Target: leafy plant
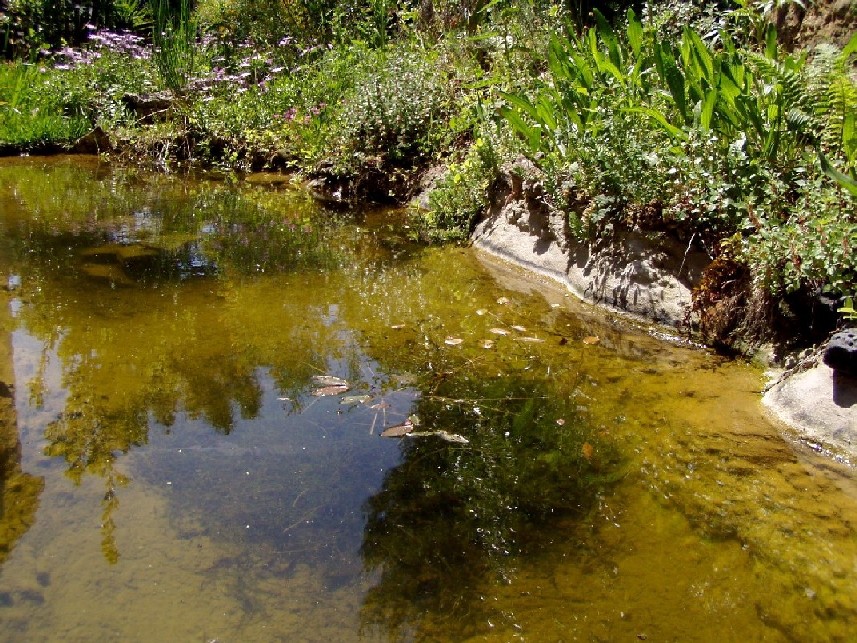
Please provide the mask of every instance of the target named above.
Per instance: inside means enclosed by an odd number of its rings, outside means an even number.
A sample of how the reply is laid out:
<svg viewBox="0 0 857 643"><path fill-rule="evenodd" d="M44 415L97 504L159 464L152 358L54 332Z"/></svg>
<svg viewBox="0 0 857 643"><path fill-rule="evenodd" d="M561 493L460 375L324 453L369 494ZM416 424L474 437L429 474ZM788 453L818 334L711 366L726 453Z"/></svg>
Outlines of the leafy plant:
<svg viewBox="0 0 857 643"><path fill-rule="evenodd" d="M434 240L461 240L466 238L474 221L487 205L487 191L499 169L497 152L489 139L478 138L469 149L462 162L450 164L444 175L430 194L428 211L420 213L421 222L425 227L425 235Z"/></svg>
<svg viewBox="0 0 857 643"><path fill-rule="evenodd" d="M163 81L168 88L177 92L184 89L193 73L196 53L197 22L192 13L190 0L179 0L177 10L169 0L152 0L152 12L154 20L153 34L154 52L154 60Z"/></svg>
<svg viewBox="0 0 857 643"><path fill-rule="evenodd" d="M373 157L394 165L413 165L425 160L439 148L445 134L444 127L452 106L449 86L434 64L434 57L406 45L364 53L363 62L358 68L353 87L344 99L337 124L331 136L328 151L339 171L346 174Z"/></svg>

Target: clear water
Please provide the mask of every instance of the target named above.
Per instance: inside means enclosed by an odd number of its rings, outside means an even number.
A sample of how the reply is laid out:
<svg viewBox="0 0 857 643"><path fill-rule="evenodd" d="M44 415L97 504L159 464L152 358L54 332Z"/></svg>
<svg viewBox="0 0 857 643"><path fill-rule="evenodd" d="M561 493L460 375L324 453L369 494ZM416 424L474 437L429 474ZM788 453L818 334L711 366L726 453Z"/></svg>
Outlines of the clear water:
<svg viewBox="0 0 857 643"><path fill-rule="evenodd" d="M765 418L758 402L763 375L754 368L655 337L644 328L585 307L553 288L463 249L414 246L401 213L325 211L288 184L151 175L105 167L92 159L0 160L0 350L0 640L306 640L509 640L848 641L857 629L857 484L849 463L789 440ZM417 437L381 437L410 418Z"/></svg>

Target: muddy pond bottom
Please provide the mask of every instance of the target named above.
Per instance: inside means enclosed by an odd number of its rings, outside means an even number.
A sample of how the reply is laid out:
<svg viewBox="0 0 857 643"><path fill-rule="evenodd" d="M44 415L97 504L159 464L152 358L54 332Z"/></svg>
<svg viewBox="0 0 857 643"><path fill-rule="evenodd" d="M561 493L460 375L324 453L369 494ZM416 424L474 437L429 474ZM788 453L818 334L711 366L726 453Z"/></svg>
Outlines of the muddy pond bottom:
<svg viewBox="0 0 857 643"><path fill-rule="evenodd" d="M857 483L850 463L791 440L765 418L759 402L762 374L752 367L656 337L645 329L580 304L555 288L465 249L416 246L401 211L326 211L289 183L154 175L61 156L53 159L0 160L0 513L0 640L353 641L575 641L850 641L857 630Z"/></svg>

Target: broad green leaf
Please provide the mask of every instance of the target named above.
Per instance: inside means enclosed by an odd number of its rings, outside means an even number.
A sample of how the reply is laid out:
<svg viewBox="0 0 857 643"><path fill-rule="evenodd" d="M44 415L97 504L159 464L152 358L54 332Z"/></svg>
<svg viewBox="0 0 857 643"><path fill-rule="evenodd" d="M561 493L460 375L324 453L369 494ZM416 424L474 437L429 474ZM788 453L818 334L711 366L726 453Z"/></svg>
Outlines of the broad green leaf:
<svg viewBox="0 0 857 643"><path fill-rule="evenodd" d="M607 73L614 77L619 83L624 85L626 82L626 77L608 58L602 58L598 65L599 69L602 73Z"/></svg>
<svg viewBox="0 0 857 643"><path fill-rule="evenodd" d="M846 58L855 53L857 53L857 31L852 36L847 44L839 55Z"/></svg>
<svg viewBox="0 0 857 643"><path fill-rule="evenodd" d="M769 60L777 60L777 31L775 26L769 23L766 27L766 31L765 35L766 39L765 55Z"/></svg>
<svg viewBox="0 0 857 643"><path fill-rule="evenodd" d="M527 98L514 94L503 92L499 92L500 97L510 103L521 112L531 117L532 119L537 120L538 116L536 108Z"/></svg>
<svg viewBox="0 0 857 643"><path fill-rule="evenodd" d="M819 151L818 154L821 168L824 174L838 183L844 189L854 196L857 196L857 180L848 175L841 172L834 167L832 165L823 153Z"/></svg>
<svg viewBox="0 0 857 643"><path fill-rule="evenodd" d="M555 115L556 110L555 105L548 101L547 97L544 95L540 95L535 104L539 122L544 124L549 130L556 130L557 126Z"/></svg>
<svg viewBox="0 0 857 643"><path fill-rule="evenodd" d="M857 131L857 117L854 112L850 112L845 117L843 121L842 134L842 143L846 156L850 162L857 160Z"/></svg>
<svg viewBox="0 0 857 643"><path fill-rule="evenodd" d="M550 72L555 80L572 80L576 75L571 67L568 63L569 55L567 50L560 41L558 35L551 38L548 49L548 64Z"/></svg>
<svg viewBox="0 0 857 643"><path fill-rule="evenodd" d="M594 83L594 72L583 56L573 51L568 53L573 61L578 74L578 79L581 80L585 87L591 89Z"/></svg>
<svg viewBox="0 0 857 643"><path fill-rule="evenodd" d="M708 91L708 92L702 104L700 115L700 124L704 132L708 132L710 130L716 104L718 100L718 92L715 88Z"/></svg>
<svg viewBox="0 0 857 643"><path fill-rule="evenodd" d="M642 25L632 8L629 8L627 12L627 37L630 45L635 56L639 57L642 46L643 36L643 30Z"/></svg>
<svg viewBox="0 0 857 643"><path fill-rule="evenodd" d="M685 26L684 37L688 39L692 47L692 54L703 76L710 86L713 85L714 67L713 59L709 49L697 32Z"/></svg>
<svg viewBox="0 0 857 643"><path fill-rule="evenodd" d="M604 58L599 46L596 30L594 28L590 28L587 33L587 41L590 54L597 67L600 67L601 62Z"/></svg>
<svg viewBox="0 0 857 643"><path fill-rule="evenodd" d="M609 59L613 66L619 69L622 65L622 58L620 48L614 32L612 28L601 12L597 8L592 10L595 17L599 35L602 41L606 44L608 51Z"/></svg>
<svg viewBox="0 0 857 643"><path fill-rule="evenodd" d="M523 137L527 142L532 151L538 151L541 134L541 130L526 123L519 112L506 106L500 108L500 115L508 121L513 130Z"/></svg>
<svg viewBox="0 0 857 643"><path fill-rule="evenodd" d="M685 142L688 138L687 133L669 122L662 112L653 108L626 108L621 111L644 114L654 120L666 132L672 137Z"/></svg>
<svg viewBox="0 0 857 643"><path fill-rule="evenodd" d="M685 93L685 80L681 71L678 67L669 45L663 46L659 43L656 43L655 50L656 63L658 70L669 89L675 104L684 121L688 122L689 116Z"/></svg>

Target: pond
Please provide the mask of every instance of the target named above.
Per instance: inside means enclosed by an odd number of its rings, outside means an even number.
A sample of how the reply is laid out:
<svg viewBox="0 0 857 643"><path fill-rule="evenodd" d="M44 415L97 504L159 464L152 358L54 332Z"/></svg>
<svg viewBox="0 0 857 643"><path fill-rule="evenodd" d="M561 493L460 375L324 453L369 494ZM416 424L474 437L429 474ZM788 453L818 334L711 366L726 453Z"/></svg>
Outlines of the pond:
<svg viewBox="0 0 857 643"><path fill-rule="evenodd" d="M285 180L154 175L101 165L96 159L61 158L0 160L0 492L0 640L430 640L434 641L673 640L852 641L857 622L857 486L851 463L788 438L764 416L758 400L764 376L756 367L723 358L575 301L559 290L465 248L416 246L402 211L329 211Z"/></svg>

